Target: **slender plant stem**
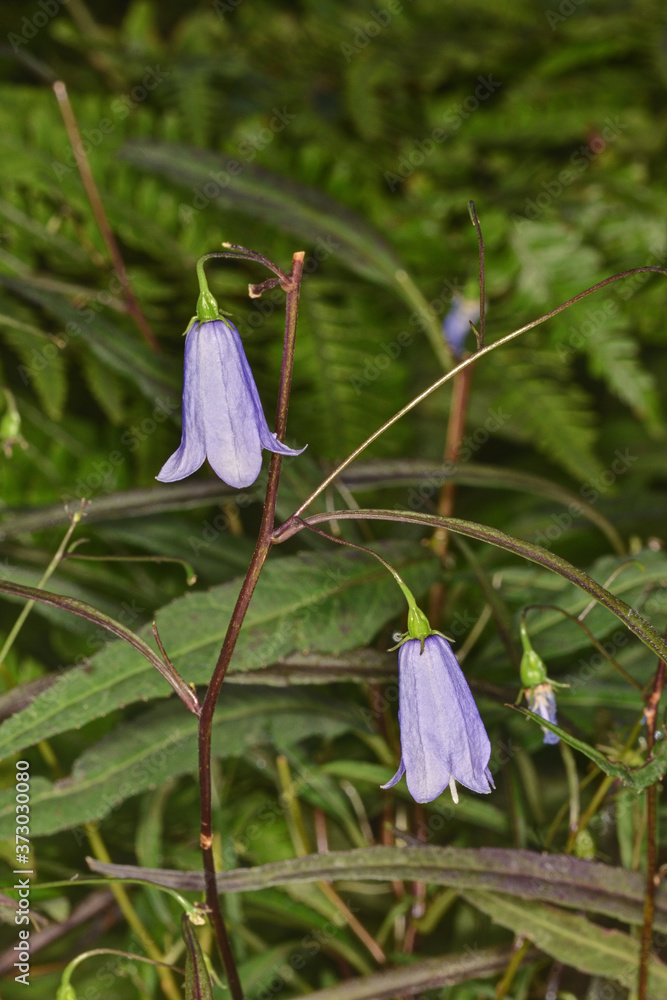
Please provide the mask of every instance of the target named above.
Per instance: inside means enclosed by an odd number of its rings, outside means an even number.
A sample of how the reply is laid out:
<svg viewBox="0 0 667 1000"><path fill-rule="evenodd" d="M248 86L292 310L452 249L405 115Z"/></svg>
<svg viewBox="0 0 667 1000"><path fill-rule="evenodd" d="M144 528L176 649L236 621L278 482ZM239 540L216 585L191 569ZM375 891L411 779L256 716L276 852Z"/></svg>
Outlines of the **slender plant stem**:
<svg viewBox="0 0 667 1000"><path fill-rule="evenodd" d="M159 351L159 345L154 334L139 305L130 282L121 253L109 222L84 149L75 115L64 82L58 79L52 86L58 102L83 185L102 237L111 257L114 270L123 289L127 310L134 320L142 335L153 351Z"/></svg>
<svg viewBox="0 0 667 1000"><path fill-rule="evenodd" d="M55 553L38 584L38 589L42 588L56 570L65 556L65 550L72 535L82 517L82 509L71 515L71 523ZM35 600L30 600L26 603L9 633L0 651L0 667L5 673L5 660L18 634L36 602Z"/></svg>
<svg viewBox="0 0 667 1000"><path fill-rule="evenodd" d="M656 824L657 812L657 782L647 788L647 837L646 884L644 906L644 918L641 937L639 970L638 975L637 1000L645 1000L648 996L648 979L655 904L655 896L658 878L656 874L657 862ZM665 659L660 659L655 676L652 691L648 698L645 713L647 728L647 761L651 759L655 743L655 734L658 708L665 680Z"/></svg>
<svg viewBox="0 0 667 1000"><path fill-rule="evenodd" d="M597 602L607 608L635 634L644 644L661 658L667 658L667 642L662 635L631 606L599 585L594 579L562 558L532 543L518 539L494 528L458 518L439 518L435 515L405 510L358 509L354 510L336 510L301 518L292 515L273 535L275 542L286 541L305 527L327 521L344 520L375 520L422 525L431 528L440 523L449 530L495 546L542 566L559 575L590 595Z"/></svg>
<svg viewBox="0 0 667 1000"><path fill-rule="evenodd" d="M454 377L451 407L448 423L444 456L446 466L457 461L464 432L468 406L472 373L472 368L467 368ZM440 491L436 513L443 517L453 516L455 507L456 484L451 478L447 477ZM443 581L438 581L432 586L429 598L429 617L432 622L438 622L442 616L445 597L445 587ZM436 528L431 543L434 550L444 565L448 553L450 534L445 528Z"/></svg>
<svg viewBox="0 0 667 1000"><path fill-rule="evenodd" d="M446 467L451 463L457 462L467 416L473 367L469 367L456 374L453 383L451 404L447 429L444 458ZM485 339L484 317L485 313L485 250L481 227L473 200L468 205L469 213L478 238L479 252L479 272L478 277L480 300L481 331L477 338L477 349L484 347ZM447 477L439 493L437 512L442 518L454 515L456 492L456 482ZM439 622L443 613L445 598L445 586L443 581L436 581L431 588L429 598L429 619L434 622ZM436 528L431 542L444 567L449 546L449 533L444 528Z"/></svg>
<svg viewBox="0 0 667 1000"><path fill-rule="evenodd" d="M589 295L614 282L638 273L656 272L667 276L667 268L650 265L646 265L615 274L599 282L573 297L537 319L521 327L502 338L474 353L433 383L398 411L360 445L324 479L295 512L293 516L300 516L355 459L361 454L390 427L417 406L448 381L473 364L481 357L502 346L557 315Z"/></svg>
<svg viewBox="0 0 667 1000"><path fill-rule="evenodd" d="M216 872L212 846L211 741L213 719L218 698L249 604L271 545L282 457L274 452L270 463L265 503L256 547L240 591L205 698L200 715L198 739L201 831L200 838L205 879L206 898L229 986L232 1000L243 1000L243 993L222 913L216 882ZM294 254L291 274L281 284L287 295L284 350L276 418L276 434L281 442L285 437L298 312L298 301L303 268L304 252Z"/></svg>

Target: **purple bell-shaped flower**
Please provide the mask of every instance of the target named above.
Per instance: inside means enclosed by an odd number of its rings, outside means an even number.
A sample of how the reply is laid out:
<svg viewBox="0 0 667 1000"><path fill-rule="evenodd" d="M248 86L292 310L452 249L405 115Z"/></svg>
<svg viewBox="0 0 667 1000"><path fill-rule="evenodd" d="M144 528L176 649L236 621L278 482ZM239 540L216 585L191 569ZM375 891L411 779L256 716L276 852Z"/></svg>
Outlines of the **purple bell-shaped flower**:
<svg viewBox="0 0 667 1000"><path fill-rule="evenodd" d="M249 487L257 478L261 468L263 449L284 455L297 456L302 450L294 450L279 441L269 429L254 380L238 331L227 319L219 318L213 320L193 323L186 334L184 368L183 409L183 427L180 447L165 463L156 478L164 483L183 479L197 470L207 458L214 471L223 481L236 488Z"/></svg>
<svg viewBox="0 0 667 1000"><path fill-rule="evenodd" d="M416 801L424 803L436 799L449 785L454 801L458 801L455 781L478 793L489 793L494 786L489 766L491 744L468 684L449 644L443 636L433 632L423 640L408 638L399 648L399 719L401 746L401 760L397 773L383 788L391 788L405 773L409 792Z"/></svg>

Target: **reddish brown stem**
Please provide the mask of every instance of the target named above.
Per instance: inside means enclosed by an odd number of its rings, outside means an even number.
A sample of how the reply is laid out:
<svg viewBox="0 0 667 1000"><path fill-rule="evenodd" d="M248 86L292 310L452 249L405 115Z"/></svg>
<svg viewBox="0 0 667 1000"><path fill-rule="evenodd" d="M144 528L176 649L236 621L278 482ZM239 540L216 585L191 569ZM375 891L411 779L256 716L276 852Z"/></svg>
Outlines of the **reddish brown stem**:
<svg viewBox="0 0 667 1000"><path fill-rule="evenodd" d="M74 112L64 82L56 81L53 86L82 182L102 237L111 257L113 267L123 290L127 311L131 315L144 338L153 351L159 351L159 345L151 328L142 312L131 285L122 256L109 222L87 158Z"/></svg>
<svg viewBox="0 0 667 1000"><path fill-rule="evenodd" d="M458 372L454 378L451 407L445 446L445 467L457 461L465 428L473 367L468 367ZM454 513L456 485L451 479L446 479L440 491L437 511L440 516L449 517ZM440 620L444 603L445 591L443 582L436 582L431 589L429 605L429 620L436 623ZM444 564L449 546L449 534L445 528L437 528L433 535L432 546Z"/></svg>
<svg viewBox="0 0 667 1000"><path fill-rule="evenodd" d="M233 1000L243 1000L243 993L223 918L216 882L216 872L212 846L211 741L213 719L220 691L254 590L272 543L272 535L282 456L274 453L270 463L265 503L256 547L229 623L226 635L202 706L199 724L199 771L201 828L200 839L205 879L206 898ZM276 434L280 441L284 440L289 402L300 285L303 269L304 252L294 253L292 270L288 279L282 285L287 294L284 351L276 419Z"/></svg>

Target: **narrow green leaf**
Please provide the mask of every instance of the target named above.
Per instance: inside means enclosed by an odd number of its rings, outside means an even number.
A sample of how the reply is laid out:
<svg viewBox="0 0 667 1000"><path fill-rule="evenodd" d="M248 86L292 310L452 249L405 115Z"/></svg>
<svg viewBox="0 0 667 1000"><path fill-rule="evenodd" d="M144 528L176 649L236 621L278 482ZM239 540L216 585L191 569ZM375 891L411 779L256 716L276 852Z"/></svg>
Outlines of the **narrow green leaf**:
<svg viewBox="0 0 667 1000"><path fill-rule="evenodd" d="M0 592L9 594L55 607L81 617L102 629L120 638L129 646L141 654L161 676L165 678L187 708L196 715L199 711L199 703L195 694L169 664L154 652L141 637L119 622L82 601L35 588L20 585L0 580ZM52 688L45 692L45 698L54 692Z"/></svg>
<svg viewBox="0 0 667 1000"><path fill-rule="evenodd" d="M211 186L211 176L224 178L210 202L217 210L242 212L271 222L311 243L319 242L324 254L335 254L356 272L381 283L390 283L402 265L389 245L366 221L347 208L316 189L285 179L262 168L246 163L240 172L219 155L189 147L138 141L126 145L121 156L141 170L161 175L187 189L188 199L181 206L184 211L197 215L198 209L192 207L192 197L198 186Z"/></svg>
<svg viewBox="0 0 667 1000"><path fill-rule="evenodd" d="M501 891L523 900L554 902L573 908L604 914L624 922L640 925L643 920L644 878L640 873L563 855L546 855L530 851L495 848L473 849L425 846L417 848L378 846L309 856L220 873L217 878L220 890L226 892L243 892L309 881L392 881L397 880L418 881L461 889L483 889ZM107 865L91 860L90 865L93 871L120 877L139 877L171 888L199 891L203 888L203 875L199 872L182 872L160 869L148 870L133 866ZM661 885L657 891L655 927L661 930L667 930L667 887Z"/></svg>
<svg viewBox="0 0 667 1000"><path fill-rule="evenodd" d="M37 836L49 834L106 816L130 797L184 773L197 773L197 723L178 703L171 701L156 705L141 716L117 727L100 741L86 749L76 762L71 775L55 783L36 777L31 787L32 833ZM247 749L258 744L269 744L283 752L310 735L334 736L353 728L365 729L362 717L352 704L318 696L307 690L283 692L261 688L250 690L229 690L222 699L213 723L213 755L225 759L242 756ZM0 792L0 837L10 836L15 812L15 797L7 790Z"/></svg>
<svg viewBox="0 0 667 1000"><path fill-rule="evenodd" d="M506 896L493 893L467 891L463 895L472 905L486 913L496 922L511 929L514 933L530 940L543 951L565 964L586 973L611 978L626 988L632 987L636 979L639 955L639 942L623 932L600 927L581 916L565 912L546 904L518 902ZM667 1000L667 967L653 957L649 967L649 994L653 1000Z"/></svg>
<svg viewBox="0 0 667 1000"><path fill-rule="evenodd" d="M661 658L667 660L667 643L661 634L633 608L599 584L583 571L577 568L563 558L537 545L511 536L497 529L456 518L447 518L404 510L400 512L385 510L368 510L361 509L350 511L334 511L302 518L311 525L334 519L385 520L421 524L431 528L440 527L487 543L545 567L563 577L595 599L598 603L607 608L635 634L644 644ZM292 532L285 532L284 537L289 537Z"/></svg>
<svg viewBox="0 0 667 1000"><path fill-rule="evenodd" d="M576 738L561 728L522 706L509 706L545 728L559 736L561 740L582 753L595 763L603 772L620 780L623 784L631 787L634 791L639 792L660 780L667 770L667 739L659 743L651 761L636 769L630 769L621 763L611 761L588 744Z"/></svg>

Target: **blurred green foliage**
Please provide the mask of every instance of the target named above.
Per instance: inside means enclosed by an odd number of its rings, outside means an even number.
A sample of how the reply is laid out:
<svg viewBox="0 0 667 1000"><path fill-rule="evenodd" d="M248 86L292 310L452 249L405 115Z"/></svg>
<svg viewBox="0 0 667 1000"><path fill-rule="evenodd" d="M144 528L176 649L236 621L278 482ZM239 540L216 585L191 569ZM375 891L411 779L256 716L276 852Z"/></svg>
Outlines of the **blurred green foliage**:
<svg viewBox="0 0 667 1000"><path fill-rule="evenodd" d="M285 465L278 512L286 518L337 461L443 372L439 327L457 292L476 295L477 243L466 205L474 198L486 241L487 341L493 341L616 271L666 263L667 14L659 0L467 0L454 6L429 0L174 3L41 2L0 9L0 555L0 578L37 586L80 499L93 501L74 541L101 562L64 559L46 586L85 601L137 630L155 617L223 635L229 609L207 590L220 584L233 592L249 561L259 520L262 481L241 496L212 481L209 467L179 486L155 485L154 476L179 441L182 337L196 303L195 260L225 241L251 246L287 269L294 250L307 251L288 438L309 451ZM259 717L246 748L224 756L216 777L216 827L225 868L288 859L298 853L300 826L309 848L351 849L393 838L396 828L434 844L577 853L638 874L644 863L645 799L614 784L595 805L580 838L569 838L568 819L580 793L583 812L603 778L579 756L575 775L539 730L506 707L518 690L518 615L527 605L548 603L581 615L588 600L559 578L489 547L452 545L443 572L423 548L421 528L373 524L372 540L405 539L420 599L438 576L447 586L443 619L431 623L456 639L493 742L497 791L487 799L464 793L456 812L443 797L424 810L409 802L403 788L381 793L397 755L395 660L384 652L402 622L385 578L370 564L361 597L333 589L305 622L274 608L278 641L247 639L256 660L232 669L234 703L251 683ZM666 500L664 277L643 274L605 288L475 365L454 512L559 552L638 608L661 632L665 628L667 561L661 551ZM23 752L45 798L66 774L91 790L77 816L95 818L114 861L197 870L198 795L190 756L151 762L152 744L140 751L141 774L111 801L87 766L121 750L125 732L169 734L168 716L139 685L106 702L117 650L82 620L36 606L1 667L4 747L37 705L90 671L109 687L87 686L81 722L39 747L40 713ZM450 983L422 995L461 1000L493 995L510 953L491 954L528 930L507 904L433 885L349 880L335 886L348 907L399 967L435 957L462 963ZM378 969L362 938L316 883L225 896L226 914L249 1000L325 989ZM571 685L558 693L560 725L615 759L635 768L645 760L635 729L643 702L580 630L556 612L534 611L528 627L551 676ZM447 385L384 435L348 473L332 504L435 510L452 391ZM275 409L282 342L282 292L249 300L246 285L266 278L258 267L218 262L208 267L212 288L242 334L267 415ZM140 307L160 346L154 352L134 319L86 193L51 85L65 80L99 193ZM32 997L52 1000L64 963L87 947L138 948L116 916L74 928L33 957ZM31 843L40 882L85 872L86 835L65 806ZM85 961L72 978L81 996L162 997L156 971L107 957ZM599 923L560 979L561 996L627 996L603 977ZM600 607L585 619L595 637L641 684L650 681L656 660ZM273 685L283 685L279 703L310 704L302 684L323 683L333 722L280 735L266 706ZM134 890L134 907L171 963L184 965L177 907L155 890ZM541 936L505 995L518 999L543 996L564 953ZM279 561L300 551L315 578L333 560L327 542L304 533L272 557L275 589L281 591ZM32 896L45 918L62 921L87 894L77 889ZM534 921L586 936L585 919L532 900ZM104 562L104 557L175 556L195 568L197 596L183 602L188 572L176 563ZM625 551L611 555L609 537L575 506L583 499L612 524ZM286 807L281 754L295 778L300 814ZM5 641L21 606L2 599L0 640ZM316 586L311 579L294 585L295 607L306 606ZM214 647L190 668L198 684L215 659ZM528 472L570 492L565 501L530 479ZM370 531L344 523L349 540L369 541ZM3 784L12 791L15 754L3 764ZM8 950L16 938L13 924L1 932ZM351 626L354 599L367 613ZM635 954L626 932L618 954ZM612 913L604 924L628 931ZM7 1000L23 994L8 980Z"/></svg>

